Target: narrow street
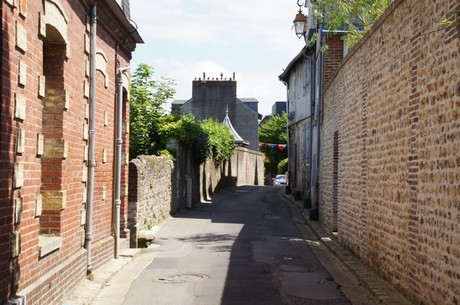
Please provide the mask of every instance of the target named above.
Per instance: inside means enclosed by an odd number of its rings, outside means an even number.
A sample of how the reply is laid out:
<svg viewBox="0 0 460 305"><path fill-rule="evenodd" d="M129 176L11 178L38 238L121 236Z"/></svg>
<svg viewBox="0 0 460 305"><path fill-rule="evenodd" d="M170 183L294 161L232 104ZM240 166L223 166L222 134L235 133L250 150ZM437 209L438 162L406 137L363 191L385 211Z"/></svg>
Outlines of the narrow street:
<svg viewBox="0 0 460 305"><path fill-rule="evenodd" d="M352 304L349 298L354 299L353 304L373 304L372 300L367 297L363 288L353 283L353 279L338 267L333 267L345 283L357 286L347 290L354 292L345 298L339 285L314 255L308 244L308 231L298 215L293 214L287 200L282 198L284 188L274 187L252 187L246 186L226 190L215 195L212 204L203 205L181 213L162 225L158 233L155 243L150 249L159 252L153 262L144 269L133 283L127 294L123 304L128 305L152 304L159 305L184 305L188 304L205 305L237 305L252 304L268 305L295 304Z"/></svg>

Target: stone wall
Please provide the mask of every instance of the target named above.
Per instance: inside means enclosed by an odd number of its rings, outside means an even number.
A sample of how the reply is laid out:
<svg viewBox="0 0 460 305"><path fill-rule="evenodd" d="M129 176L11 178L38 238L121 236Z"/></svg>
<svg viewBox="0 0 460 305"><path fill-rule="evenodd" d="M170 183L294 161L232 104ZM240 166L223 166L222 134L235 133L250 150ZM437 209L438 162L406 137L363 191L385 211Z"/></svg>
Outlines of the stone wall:
<svg viewBox="0 0 460 305"><path fill-rule="evenodd" d="M458 304L460 300L460 101L460 42L459 27L442 28L438 25L443 18L458 19L460 5L457 0L406 0L395 2L359 44L348 55L325 92L322 127L320 212L322 221L332 230L337 230L340 240L417 303L430 304Z"/></svg>
<svg viewBox="0 0 460 305"><path fill-rule="evenodd" d="M131 246L137 245L136 241L141 231L150 230L153 226L157 225L166 219L172 214L180 210L180 206L173 193L176 189L176 185L174 177L175 170L174 163L166 157L148 156L139 156L130 162L129 173L130 186L129 190L128 227L131 233Z"/></svg>
<svg viewBox="0 0 460 305"><path fill-rule="evenodd" d="M131 247L137 246L139 237L142 231L146 231L159 224L175 213L183 209L212 199L212 195L221 188L243 185L264 185L264 177L263 154L243 148L236 148L231 158L219 164L210 159L198 166L193 164L186 151L182 150L178 159L174 163L165 157L149 156L139 156L130 162L129 173L129 206L128 227L131 233Z"/></svg>

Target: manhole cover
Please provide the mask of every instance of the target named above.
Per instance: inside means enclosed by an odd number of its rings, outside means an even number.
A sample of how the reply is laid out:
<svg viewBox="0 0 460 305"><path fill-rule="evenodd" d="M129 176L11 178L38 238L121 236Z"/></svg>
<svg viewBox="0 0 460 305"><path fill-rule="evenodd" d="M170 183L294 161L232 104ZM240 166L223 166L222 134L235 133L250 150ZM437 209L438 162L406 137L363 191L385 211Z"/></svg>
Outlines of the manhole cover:
<svg viewBox="0 0 460 305"><path fill-rule="evenodd" d="M163 277L154 280L154 281L162 283L173 284L179 284L186 283L197 282L201 280L209 278L208 276L201 274L183 274L179 275L175 275Z"/></svg>

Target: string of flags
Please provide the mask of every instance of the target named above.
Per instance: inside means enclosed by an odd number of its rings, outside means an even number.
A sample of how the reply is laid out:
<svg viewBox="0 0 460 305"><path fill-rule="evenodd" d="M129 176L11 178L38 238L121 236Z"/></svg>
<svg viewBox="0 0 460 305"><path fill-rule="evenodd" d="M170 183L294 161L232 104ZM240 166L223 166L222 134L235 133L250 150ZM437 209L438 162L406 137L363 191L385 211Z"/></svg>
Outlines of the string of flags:
<svg viewBox="0 0 460 305"><path fill-rule="evenodd" d="M277 144L269 143L259 142L259 148L264 147L262 146L267 146L271 148L273 150L277 148L278 149L283 151L287 146L287 144Z"/></svg>

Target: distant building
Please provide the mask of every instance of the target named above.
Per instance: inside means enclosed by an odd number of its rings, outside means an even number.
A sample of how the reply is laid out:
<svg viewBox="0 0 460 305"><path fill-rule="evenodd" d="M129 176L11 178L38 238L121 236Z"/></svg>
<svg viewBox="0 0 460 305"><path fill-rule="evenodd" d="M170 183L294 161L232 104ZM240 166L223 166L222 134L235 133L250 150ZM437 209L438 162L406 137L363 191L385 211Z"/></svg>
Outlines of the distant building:
<svg viewBox="0 0 460 305"><path fill-rule="evenodd" d="M232 126L243 142L248 144L247 148L258 151L258 120L260 116L258 113L258 100L253 98L239 99L236 94L236 87L237 83L234 78L224 79L222 75L220 79L216 78L215 79L205 78L192 81L192 98L186 101L182 100L175 100L172 104L172 113L192 113L196 119L201 120L209 118L214 118L221 122L227 117L231 122Z"/></svg>
<svg viewBox="0 0 460 305"><path fill-rule="evenodd" d="M280 115L284 112L287 112L287 105L286 101L277 101L273 104L272 109L272 115Z"/></svg>

